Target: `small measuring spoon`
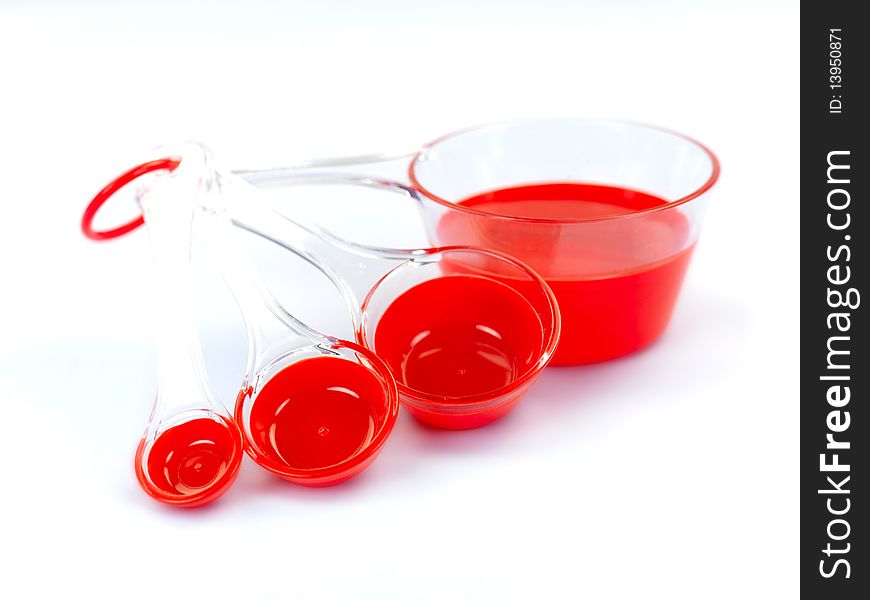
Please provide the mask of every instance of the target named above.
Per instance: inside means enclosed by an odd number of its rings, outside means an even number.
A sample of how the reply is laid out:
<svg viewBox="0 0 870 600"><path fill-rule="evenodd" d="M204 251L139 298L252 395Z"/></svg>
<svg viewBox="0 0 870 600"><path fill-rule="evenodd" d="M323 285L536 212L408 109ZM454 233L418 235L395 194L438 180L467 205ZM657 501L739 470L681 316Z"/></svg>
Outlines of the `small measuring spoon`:
<svg viewBox="0 0 870 600"><path fill-rule="evenodd" d="M190 263L191 230L196 188L190 177L202 168L192 160L181 167L176 159L163 159L150 162L124 175L101 192L105 199L126 183L147 172L168 169L173 172L158 178L154 185L140 193L138 198L150 238L155 266L158 351L158 381L155 402L144 434L135 455L135 472L142 489L159 501L172 505L190 507L206 504L223 494L236 479L242 458L242 434L231 415L215 397L208 383L196 327Z"/></svg>
<svg viewBox="0 0 870 600"><path fill-rule="evenodd" d="M220 174L221 190L236 225L284 247L319 268L342 293L352 318L357 341L383 359L396 380L403 405L419 420L441 428L464 429L482 426L509 413L550 360L559 339L560 317L554 294L542 278L525 265L501 253L472 247L453 247L412 250L385 249L349 242L313 225L299 223L277 212L267 201L263 193L233 174ZM418 200L413 188L361 176L298 177L298 185L372 186Z"/></svg>

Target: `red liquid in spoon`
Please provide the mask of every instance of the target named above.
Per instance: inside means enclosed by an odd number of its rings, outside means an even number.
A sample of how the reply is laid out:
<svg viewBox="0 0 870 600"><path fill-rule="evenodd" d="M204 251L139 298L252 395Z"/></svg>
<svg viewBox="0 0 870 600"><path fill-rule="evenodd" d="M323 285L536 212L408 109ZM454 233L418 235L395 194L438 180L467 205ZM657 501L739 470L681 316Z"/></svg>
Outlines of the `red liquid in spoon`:
<svg viewBox="0 0 870 600"><path fill-rule="evenodd" d="M241 454L241 440L237 427L217 415L213 418L197 418L175 425L160 433L151 446L143 469L144 442L140 444L136 457L137 476L144 489L160 501L187 506L198 506L213 500L227 489L237 477Z"/></svg>
<svg viewBox="0 0 870 600"><path fill-rule="evenodd" d="M493 279L472 275L449 275L424 282L406 291L392 302L378 321L374 340L377 353L387 364L397 381L408 388L414 402L406 405L416 417L439 427L466 428L482 425L506 413L524 390L511 389L510 385L529 370L540 357L544 346L541 319L526 299L511 287ZM438 405L453 405L494 400L502 396L507 403L464 414L460 411L447 415L439 412ZM432 411L419 407L418 402L435 407Z"/></svg>
<svg viewBox="0 0 870 600"><path fill-rule="evenodd" d="M552 364L581 364L611 359L644 347L659 337L669 321L693 248L689 243L689 222L679 210L665 210L634 217L602 220L580 224L517 222L453 210L443 216L437 227L438 243L477 245L502 251L527 263L547 281L557 297L562 317L562 336ZM645 193L609 186L567 183L554 183L500 189L463 200L460 205L493 214L545 219L593 219L634 213L668 204L665 200Z"/></svg>
<svg viewBox="0 0 870 600"><path fill-rule="evenodd" d="M325 485L337 483L359 472L374 457L374 453L348 471L339 464L367 453L372 441L388 419L389 409L382 384L368 369L350 360L327 357L303 359L283 369L269 379L254 399L249 418L252 439L258 450L269 460L281 466L279 474L292 478L283 467L298 471L318 469L323 471L306 483L312 485Z"/></svg>

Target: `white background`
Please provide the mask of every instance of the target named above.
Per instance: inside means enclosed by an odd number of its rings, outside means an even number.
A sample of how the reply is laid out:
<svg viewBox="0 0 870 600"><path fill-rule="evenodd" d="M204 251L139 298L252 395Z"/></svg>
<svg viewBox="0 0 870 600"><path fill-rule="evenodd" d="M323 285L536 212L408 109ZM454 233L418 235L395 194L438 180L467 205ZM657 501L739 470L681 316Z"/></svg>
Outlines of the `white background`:
<svg viewBox="0 0 870 600"><path fill-rule="evenodd" d="M0 439L0 597L127 597L618 598L790 598L798 596L798 148L798 3L431 1L433 2L183 2L0 2L0 378L5 422ZM232 167L279 164L319 156L408 149L459 127L498 119L552 115L624 117L682 130L710 145L724 169L672 325L659 344L635 356L594 367L549 369L510 418L478 431L448 433L422 429L403 413L379 460L359 479L326 491L299 488L265 474L246 459L238 482L217 504L199 511L170 510L141 494L132 472L132 455L148 414L155 384L148 240L143 231L111 244L88 243L77 230L80 213L91 195L153 145L186 138L207 142L221 162ZM209 369L223 399L231 398L245 352L238 317L218 284L201 320ZM352 225L362 236L379 225L332 212L335 227ZM316 325L341 320L313 302ZM398 218L388 227L403 231L413 225ZM278 258L265 266L275 276Z"/></svg>

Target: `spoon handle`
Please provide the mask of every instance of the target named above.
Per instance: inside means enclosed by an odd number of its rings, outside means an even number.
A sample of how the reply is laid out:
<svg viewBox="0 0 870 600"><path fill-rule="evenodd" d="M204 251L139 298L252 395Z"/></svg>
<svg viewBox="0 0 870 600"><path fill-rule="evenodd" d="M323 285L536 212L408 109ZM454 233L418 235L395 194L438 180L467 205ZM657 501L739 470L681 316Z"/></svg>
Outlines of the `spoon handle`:
<svg viewBox="0 0 870 600"><path fill-rule="evenodd" d="M339 169L344 175L374 178L383 178L406 183L408 179L408 165L416 152L389 153L349 156L315 159L279 167L260 169L239 169L232 172L249 183L262 188L292 185L301 177L333 177Z"/></svg>
<svg viewBox="0 0 870 600"><path fill-rule="evenodd" d="M150 241L154 264L154 306L158 351L158 380L155 400L145 435L150 439L156 436L162 423L185 411L204 408L230 415L216 399L207 380L196 323L196 312L190 257L192 217L197 195L201 187L198 168L189 162L175 168L172 172L159 177L149 186L140 190L137 198L142 210Z"/></svg>
<svg viewBox="0 0 870 600"><path fill-rule="evenodd" d="M389 272L401 264L411 260L426 262L435 251L431 249L409 250L386 248L356 243L337 236L316 225L292 218L283 213L246 181L232 174L221 174L221 185L233 223L237 226L274 243L295 254L322 272L342 294L356 330L360 325L362 318L361 308L362 302L372 288ZM352 175L320 173L314 176L297 174L282 181L284 185L334 185L338 193L349 188L362 186L380 189L420 202L417 193L409 187L389 181Z"/></svg>
<svg viewBox="0 0 870 600"><path fill-rule="evenodd" d="M248 340L248 355L244 382L250 383L259 364L269 362L297 348L314 345L332 345L336 340L310 328L287 311L260 280L237 239L238 230L233 226L226 208L225 190L220 184L220 179L215 179L216 185L210 187L207 193L199 199L195 222L195 236L206 250L222 275L237 304L244 321Z"/></svg>

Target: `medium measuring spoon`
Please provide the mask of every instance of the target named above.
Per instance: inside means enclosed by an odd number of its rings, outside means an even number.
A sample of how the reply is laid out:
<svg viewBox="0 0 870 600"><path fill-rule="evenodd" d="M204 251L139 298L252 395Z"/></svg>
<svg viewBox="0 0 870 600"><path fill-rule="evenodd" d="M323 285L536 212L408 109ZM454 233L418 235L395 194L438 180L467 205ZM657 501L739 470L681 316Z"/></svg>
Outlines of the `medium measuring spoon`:
<svg viewBox="0 0 870 600"><path fill-rule="evenodd" d="M208 168L204 178L208 193L199 196L197 235L212 254L240 308L248 335L248 359L235 409L235 417L245 436L245 450L256 463L268 470L295 483L311 486L325 486L340 483L362 472L376 457L393 428L398 413L399 401L395 382L386 365L369 350L355 343L334 338L310 328L285 310L255 276L244 254L234 239L238 232L233 226L224 206L224 196L215 173Z"/></svg>

